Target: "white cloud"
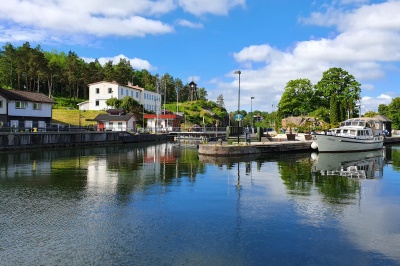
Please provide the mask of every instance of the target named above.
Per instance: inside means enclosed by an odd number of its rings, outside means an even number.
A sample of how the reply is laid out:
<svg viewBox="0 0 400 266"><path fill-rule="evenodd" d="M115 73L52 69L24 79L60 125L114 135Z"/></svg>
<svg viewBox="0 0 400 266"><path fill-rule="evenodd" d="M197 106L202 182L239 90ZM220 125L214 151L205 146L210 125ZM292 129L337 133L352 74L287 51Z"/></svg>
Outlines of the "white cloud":
<svg viewBox="0 0 400 266"><path fill-rule="evenodd" d="M9 0L0 2L0 22L4 29L0 35L0 41L6 42L17 41L31 41L44 42L50 39L74 40L76 35L88 35L94 37L112 36L135 37L142 37L150 35L168 34L174 32L173 26L162 20L163 16L182 8L185 12L197 15L211 14L218 15L225 15L230 9L240 5L244 6L245 0L178 0L120 0L111 2L107 0L59 0L55 1L35 0ZM192 23L186 20L182 20L180 25L192 28L203 28L201 23ZM32 36L31 32L37 32L41 34Z"/></svg>
<svg viewBox="0 0 400 266"><path fill-rule="evenodd" d="M278 59L278 56L280 59L281 54L278 50L274 49L268 45L253 45L243 49L238 53L234 53L234 57L236 61L241 62L251 61L256 62L269 62L273 60L274 59Z"/></svg>
<svg viewBox="0 0 400 266"><path fill-rule="evenodd" d="M203 28L203 24L199 23L194 23L184 19L181 19L177 21L177 24L181 26L195 29L201 29Z"/></svg>
<svg viewBox="0 0 400 266"><path fill-rule="evenodd" d="M328 8L326 13L314 13L308 18L300 20L306 23L321 26L334 26L338 29L334 37L328 37L315 40L301 41L297 43L289 50L278 50L266 45L251 45L232 55L243 68L241 77L242 87L247 95L264 95L262 99L256 98L256 104L265 103L267 97L268 105L274 102L277 104L285 86L288 81L299 78L309 78L314 84L322 78L322 73L332 67L341 67L353 75L362 85L362 95L369 94L373 95L376 87L372 85L374 81L385 77L385 71L391 64L400 62L400 5L400 1L390 1L385 3L370 5L364 5L356 9L348 11ZM378 105L382 103L386 104L390 103L392 97L384 99L382 95L363 99L363 105L372 110L377 111ZM226 75L236 80L230 87L237 88L237 79L230 73ZM264 62L261 67L253 68L251 63L258 63L258 67L260 62ZM250 100L244 98L243 104L249 106ZM236 110L233 103L229 110Z"/></svg>
<svg viewBox="0 0 400 266"><path fill-rule="evenodd" d="M236 6L240 6L244 7L246 0L178 0L179 6L181 6L185 11L198 16L209 13L209 14L220 15L227 15L228 11Z"/></svg>
<svg viewBox="0 0 400 266"><path fill-rule="evenodd" d="M150 64L147 60L145 60L138 58L129 58L124 55L121 54L113 57L102 57L97 59L101 65L103 65L112 60L113 64L118 64L120 61L120 59L125 59L129 61L133 69L140 70L145 69L149 71L157 69L155 67ZM92 62L96 59L92 58L81 57L84 61L88 62Z"/></svg>
<svg viewBox="0 0 400 266"><path fill-rule="evenodd" d="M114 2L111 8L106 0L99 1L89 0L89 1L65 0L45 2L40 0L21 1L13 0L0 2L0 21L8 21L9 29L16 27L22 28L26 31L33 30L49 31L48 35L77 34L87 34L97 36L113 35L116 36L144 36L148 34L163 34L173 32L173 27L157 20L150 19L136 15L138 12L142 12L151 14L157 11L157 3L165 7L164 1L155 3L151 5L152 2L142 0L134 3L130 1L120 1Z"/></svg>

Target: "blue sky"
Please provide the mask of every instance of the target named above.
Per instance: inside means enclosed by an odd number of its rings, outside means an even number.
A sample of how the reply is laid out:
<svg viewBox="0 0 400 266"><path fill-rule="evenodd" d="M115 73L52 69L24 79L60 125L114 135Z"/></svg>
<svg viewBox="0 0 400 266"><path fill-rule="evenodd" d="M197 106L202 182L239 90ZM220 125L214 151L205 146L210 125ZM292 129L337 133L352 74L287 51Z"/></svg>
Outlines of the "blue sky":
<svg viewBox="0 0 400 266"><path fill-rule="evenodd" d="M353 75L362 85L362 112L370 110L376 111L379 104L389 104L392 98L399 97L400 37L400 0L342 0L332 1L316 0L312 1L290 0L81 0L8 0L0 2L0 45L10 42L16 47L27 41L33 46L40 44L43 50L72 51L88 61L98 59L103 63L113 59L117 63L120 58L127 58L135 69L148 69L151 73L162 75L167 73L187 83L193 80L208 91L208 99L215 101L218 95L223 94L227 110L233 111L238 109L238 75L233 74L235 70L241 70L241 86L240 109L250 110L252 97L253 110L271 111L278 104L286 83L292 79L309 78L314 85L321 79L322 73L332 67L341 67Z"/></svg>

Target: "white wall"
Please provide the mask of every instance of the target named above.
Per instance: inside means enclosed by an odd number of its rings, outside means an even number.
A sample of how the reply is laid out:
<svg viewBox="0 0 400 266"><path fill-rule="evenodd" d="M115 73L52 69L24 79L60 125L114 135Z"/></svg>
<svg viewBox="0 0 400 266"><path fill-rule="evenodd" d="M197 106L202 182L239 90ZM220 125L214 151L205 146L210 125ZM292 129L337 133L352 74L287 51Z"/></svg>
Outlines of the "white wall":
<svg viewBox="0 0 400 266"><path fill-rule="evenodd" d="M104 123L105 129L105 130L118 131L130 131L134 130L133 125L134 121L135 123L135 119L136 118L132 117L127 121L114 121L106 122ZM120 122L123 124L119 125L119 123ZM112 125L109 123L112 122Z"/></svg>
<svg viewBox="0 0 400 266"><path fill-rule="evenodd" d="M103 110L108 109L106 103L107 100L111 98L118 98L118 84L110 83L96 83L89 86L89 105L88 110ZM96 104L97 100L99 103L98 107ZM111 93L109 93L109 88L111 89ZM97 93L97 88L99 91L99 93Z"/></svg>
<svg viewBox="0 0 400 266"><path fill-rule="evenodd" d="M23 109L19 109L15 108L16 101L10 101L8 104L8 115L11 116L21 116L42 117L52 117L52 104L48 103L41 103L41 109L37 110L33 110L33 103L31 102L26 102L25 108Z"/></svg>
<svg viewBox="0 0 400 266"><path fill-rule="evenodd" d="M89 104L86 110L106 110L112 108L106 105L106 101L111 98L116 98L121 100L127 96L131 97L139 102L145 106L145 109L160 113L161 107L161 95L157 93L137 88L118 85L117 83L109 82L100 82L89 85ZM109 93L109 89L110 87L113 93ZM96 107L96 101L100 104ZM96 89L100 92L98 94Z"/></svg>

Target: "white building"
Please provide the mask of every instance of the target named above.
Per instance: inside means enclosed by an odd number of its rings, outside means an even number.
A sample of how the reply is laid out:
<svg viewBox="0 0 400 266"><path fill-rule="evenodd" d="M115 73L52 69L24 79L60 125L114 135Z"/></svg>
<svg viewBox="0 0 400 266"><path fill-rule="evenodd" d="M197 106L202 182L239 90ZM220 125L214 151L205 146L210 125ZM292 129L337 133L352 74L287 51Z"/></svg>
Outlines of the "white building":
<svg viewBox="0 0 400 266"><path fill-rule="evenodd" d="M50 124L52 119L52 108L57 102L43 94L39 93L24 91L14 90L0 89L0 126L18 128L22 130L29 130L37 127L40 130L44 130L47 124Z"/></svg>
<svg viewBox="0 0 400 266"><path fill-rule="evenodd" d="M158 93L146 90L138 86L134 86L130 84L126 85L121 85L116 82L101 81L95 83L89 84L89 100L85 102L78 104L80 110L106 110L115 107L107 106L106 101L111 98L116 98L120 100L127 96L131 97L140 103L143 104L145 109L151 111L160 112L161 108L161 95Z"/></svg>
<svg viewBox="0 0 400 266"><path fill-rule="evenodd" d="M97 130L100 131L135 131L136 127L137 117L132 113L128 113L123 109L108 109L106 114L100 114L95 117L94 120L97 121Z"/></svg>

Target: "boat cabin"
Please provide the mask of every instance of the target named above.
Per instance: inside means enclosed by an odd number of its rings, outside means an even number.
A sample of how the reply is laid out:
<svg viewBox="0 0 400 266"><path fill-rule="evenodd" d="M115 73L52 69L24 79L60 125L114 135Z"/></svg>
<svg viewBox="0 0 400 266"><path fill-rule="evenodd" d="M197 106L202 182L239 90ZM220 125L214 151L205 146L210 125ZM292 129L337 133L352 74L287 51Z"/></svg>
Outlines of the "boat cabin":
<svg viewBox="0 0 400 266"><path fill-rule="evenodd" d="M383 127L382 122L376 119L372 118L353 118L342 122L339 128L334 128L329 130L328 135L333 135L338 136L355 138L362 139L370 139L376 136L383 135Z"/></svg>

